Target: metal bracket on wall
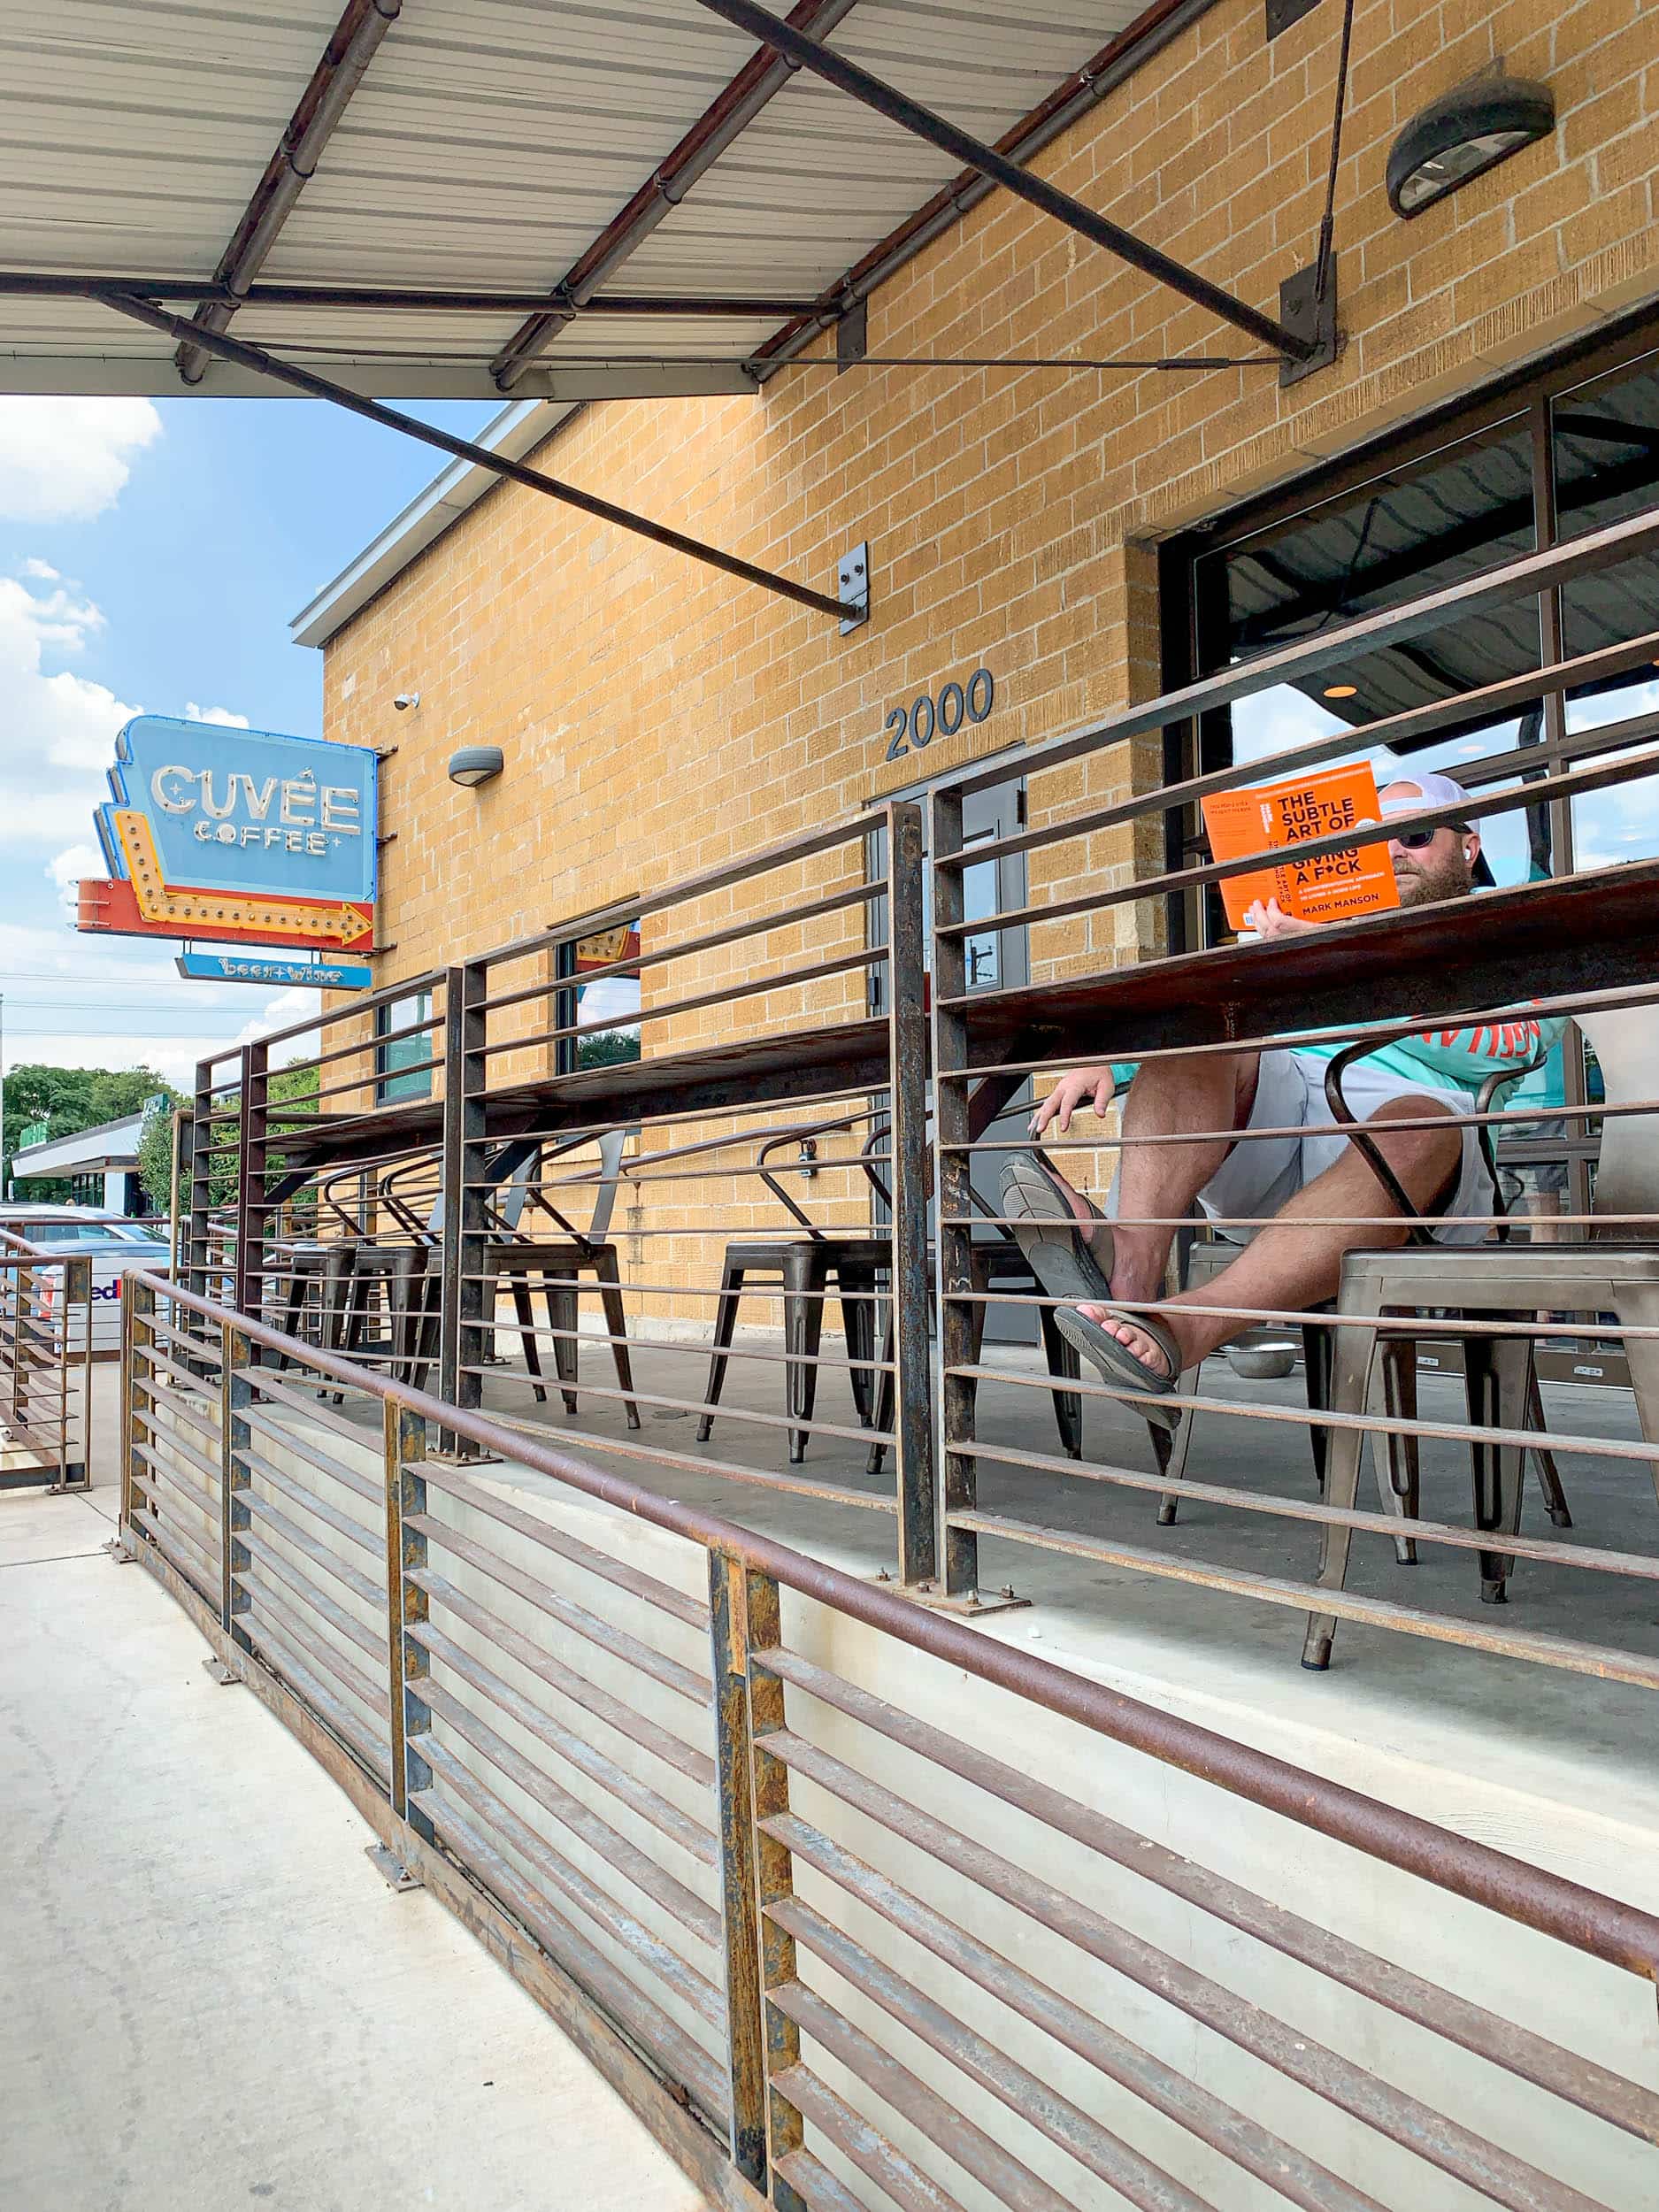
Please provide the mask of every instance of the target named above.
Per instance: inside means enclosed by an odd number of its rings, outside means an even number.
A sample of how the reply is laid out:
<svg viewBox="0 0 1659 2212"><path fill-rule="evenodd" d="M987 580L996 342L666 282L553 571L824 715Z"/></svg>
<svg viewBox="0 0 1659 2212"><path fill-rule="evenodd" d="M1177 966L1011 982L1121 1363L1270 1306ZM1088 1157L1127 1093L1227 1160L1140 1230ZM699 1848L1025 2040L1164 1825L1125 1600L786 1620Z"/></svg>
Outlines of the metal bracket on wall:
<svg viewBox="0 0 1659 2212"><path fill-rule="evenodd" d="M204 1659L201 1663L203 1670L215 1684L220 1686L239 1686L242 1677L216 1655Z"/></svg>
<svg viewBox="0 0 1659 2212"><path fill-rule="evenodd" d="M1303 359L1286 354L1280 359L1279 383L1285 388L1335 362L1343 342L1337 321L1338 291L1333 255L1324 296L1318 295L1318 264L1310 264L1282 281L1280 288L1280 318L1287 331L1314 342L1315 349Z"/></svg>
<svg viewBox="0 0 1659 2212"><path fill-rule="evenodd" d="M867 352L868 300L861 296L847 308L835 324L838 374L864 358Z"/></svg>
<svg viewBox="0 0 1659 2212"><path fill-rule="evenodd" d="M846 551L837 562L837 593L847 611L838 626L843 636L869 621L871 611L870 564L868 541L861 541Z"/></svg>
<svg viewBox="0 0 1659 2212"><path fill-rule="evenodd" d="M1281 32L1292 27L1319 4L1319 0L1265 0L1265 35L1270 42Z"/></svg>

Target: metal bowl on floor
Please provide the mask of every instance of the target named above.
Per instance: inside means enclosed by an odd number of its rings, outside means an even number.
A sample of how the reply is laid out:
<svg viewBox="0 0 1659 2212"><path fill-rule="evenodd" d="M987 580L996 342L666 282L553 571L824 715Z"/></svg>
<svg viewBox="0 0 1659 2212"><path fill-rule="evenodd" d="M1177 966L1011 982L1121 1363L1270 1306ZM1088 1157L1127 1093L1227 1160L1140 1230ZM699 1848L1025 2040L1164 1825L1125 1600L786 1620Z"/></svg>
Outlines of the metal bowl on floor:
<svg viewBox="0 0 1659 2212"><path fill-rule="evenodd" d="M1295 1342L1281 1339L1251 1340L1245 1338L1225 1348L1225 1356L1235 1374L1245 1380L1282 1379L1293 1372L1299 1352Z"/></svg>

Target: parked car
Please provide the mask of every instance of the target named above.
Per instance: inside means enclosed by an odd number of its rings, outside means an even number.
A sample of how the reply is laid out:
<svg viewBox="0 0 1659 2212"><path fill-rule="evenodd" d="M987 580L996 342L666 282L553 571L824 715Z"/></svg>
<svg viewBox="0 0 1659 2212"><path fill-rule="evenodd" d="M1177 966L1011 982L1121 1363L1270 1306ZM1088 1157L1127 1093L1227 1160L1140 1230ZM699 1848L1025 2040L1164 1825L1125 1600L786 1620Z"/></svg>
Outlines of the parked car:
<svg viewBox="0 0 1659 2212"><path fill-rule="evenodd" d="M165 1272L172 1258L165 1222L138 1220L101 1209L7 1201L0 1206L0 1228L21 1239L45 1258L90 1257L92 1263L93 1349L95 1356L118 1353L119 1347L123 1273L134 1267ZM55 1272L36 1282L37 1309L43 1319L55 1302L62 1278ZM72 1312L70 1350L83 1349L84 1339Z"/></svg>

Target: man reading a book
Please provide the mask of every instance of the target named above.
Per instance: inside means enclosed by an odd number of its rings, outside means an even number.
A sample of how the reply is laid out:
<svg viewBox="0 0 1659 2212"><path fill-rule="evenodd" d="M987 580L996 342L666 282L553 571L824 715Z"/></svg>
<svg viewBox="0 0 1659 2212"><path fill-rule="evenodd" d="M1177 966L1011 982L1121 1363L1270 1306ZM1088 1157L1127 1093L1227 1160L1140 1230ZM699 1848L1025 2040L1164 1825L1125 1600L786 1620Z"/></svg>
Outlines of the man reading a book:
<svg viewBox="0 0 1659 2212"><path fill-rule="evenodd" d="M1114 1386L1133 1392L1145 1417L1171 1427L1179 1415L1161 1402L1186 1371L1254 1324L1198 1308L1301 1311L1334 1296L1346 1250L1404 1243L1408 1225L1369 1164L1336 1124L1324 1087L1327 1064L1346 1046L1310 1041L1271 1050L1179 1055L1130 1067L1093 1066L1062 1076L1033 1117L1033 1135L1067 1133L1077 1111L1103 1113L1124 1087L1120 1163L1102 1215L1035 1150L1010 1156L1002 1174L1001 1208L1047 1295L1062 1300L1056 1325ZM1397 1040L1350 1064L1342 1081L1347 1102L1438 1240L1480 1241L1495 1202L1474 1127L1460 1120L1494 1071L1524 1070L1565 1027L1521 1012L1473 1026ZM1463 818L1447 827L1404 833L1388 842L1401 904L1410 908L1464 896L1490 879L1475 828ZM1161 1296L1175 1227L1196 1202L1240 1248L1237 1259L1197 1291ZM1467 795L1449 777L1428 772L1389 784L1379 795L1385 818L1459 804ZM1250 909L1249 926L1266 939L1323 926L1286 915L1271 902ZM1146 1309L1116 1312L1107 1300Z"/></svg>

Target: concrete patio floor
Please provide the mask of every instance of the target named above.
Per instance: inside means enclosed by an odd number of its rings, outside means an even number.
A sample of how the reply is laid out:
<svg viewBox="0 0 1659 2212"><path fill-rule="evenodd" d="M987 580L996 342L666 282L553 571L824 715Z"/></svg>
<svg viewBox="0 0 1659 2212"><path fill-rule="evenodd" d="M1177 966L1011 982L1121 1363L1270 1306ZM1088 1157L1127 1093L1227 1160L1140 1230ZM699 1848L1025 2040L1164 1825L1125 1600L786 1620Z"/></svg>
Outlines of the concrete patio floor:
<svg viewBox="0 0 1659 2212"><path fill-rule="evenodd" d="M4 1773L4 1908L0 1912L0 2201L12 2212L222 2212L251 2203L303 2212L379 2212L389 2203L488 2212L695 2212L703 2199L623 2103L479 1943L424 1890L394 1894L364 1855L372 1833L321 1770L246 1689L217 1687L201 1669L205 1647L185 1617L139 1567L117 1567L102 1548L114 1525L112 1378L100 1377L99 1485L89 1496L0 1494L0 1773Z"/></svg>

